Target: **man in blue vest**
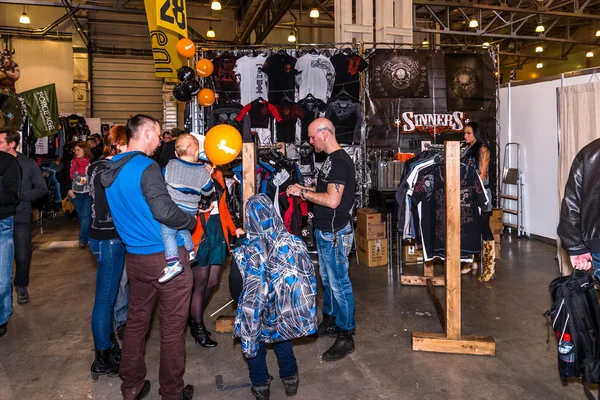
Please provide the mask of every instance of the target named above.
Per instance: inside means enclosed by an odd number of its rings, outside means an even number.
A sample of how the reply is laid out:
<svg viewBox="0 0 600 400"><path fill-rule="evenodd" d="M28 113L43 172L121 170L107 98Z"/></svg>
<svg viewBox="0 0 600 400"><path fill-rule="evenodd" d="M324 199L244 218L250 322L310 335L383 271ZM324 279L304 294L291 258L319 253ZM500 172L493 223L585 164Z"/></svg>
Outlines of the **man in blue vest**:
<svg viewBox="0 0 600 400"><path fill-rule="evenodd" d="M145 380L146 368L144 358L146 336L150 327L153 308L157 298L161 339L159 380L160 384L159 392L163 400L184 400L193 398L193 385L184 386L183 378L185 361L185 328L188 316L193 279L189 263L189 256L180 237L178 242L180 262L184 265L184 272L167 283L158 283L161 272L166 266L163 241L160 232L160 223L176 230L191 229L195 228L195 219L181 210L170 198L159 165L150 158L160 143L160 126L157 120L149 116L140 114L129 119L126 128L128 151L114 156L101 178L106 194L114 224L127 249L126 262L130 288L130 308L124 336L120 368L121 388L124 400L135 400L145 398L150 391L150 382Z"/></svg>

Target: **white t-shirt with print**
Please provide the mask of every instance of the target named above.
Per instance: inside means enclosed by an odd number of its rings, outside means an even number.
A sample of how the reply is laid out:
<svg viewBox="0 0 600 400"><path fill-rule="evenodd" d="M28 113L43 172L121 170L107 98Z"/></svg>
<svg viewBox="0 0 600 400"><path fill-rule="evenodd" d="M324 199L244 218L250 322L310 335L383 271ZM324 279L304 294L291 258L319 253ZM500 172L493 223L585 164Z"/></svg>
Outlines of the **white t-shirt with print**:
<svg viewBox="0 0 600 400"><path fill-rule="evenodd" d="M260 69L266 60L265 55L259 55L255 57L249 56L242 57L236 61L234 70L236 74L240 76L240 84L241 104L245 105L250 103L259 97L268 98L268 77Z"/></svg>
<svg viewBox="0 0 600 400"><path fill-rule="evenodd" d="M298 99L304 99L309 93L327 103L333 89L333 85L335 80L335 70L328 57L318 54L307 54L298 59L295 68L300 72L296 77L296 82L299 87Z"/></svg>

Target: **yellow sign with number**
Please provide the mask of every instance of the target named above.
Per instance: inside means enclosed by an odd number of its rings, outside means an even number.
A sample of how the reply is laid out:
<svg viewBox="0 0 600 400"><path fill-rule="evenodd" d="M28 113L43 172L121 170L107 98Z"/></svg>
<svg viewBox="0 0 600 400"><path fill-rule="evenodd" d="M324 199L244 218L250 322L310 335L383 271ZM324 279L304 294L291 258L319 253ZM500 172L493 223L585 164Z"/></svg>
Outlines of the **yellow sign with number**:
<svg viewBox="0 0 600 400"><path fill-rule="evenodd" d="M179 39L179 35L169 29L166 29L161 26L157 26L157 17L156 0L144 0L151 40L156 76L159 78L167 78L176 77L176 70L183 65L184 61L182 57L178 54L176 46Z"/></svg>
<svg viewBox="0 0 600 400"><path fill-rule="evenodd" d="M188 37L187 29L186 8L185 0L156 0L156 17L157 25L164 28L178 33L182 36L186 38Z"/></svg>

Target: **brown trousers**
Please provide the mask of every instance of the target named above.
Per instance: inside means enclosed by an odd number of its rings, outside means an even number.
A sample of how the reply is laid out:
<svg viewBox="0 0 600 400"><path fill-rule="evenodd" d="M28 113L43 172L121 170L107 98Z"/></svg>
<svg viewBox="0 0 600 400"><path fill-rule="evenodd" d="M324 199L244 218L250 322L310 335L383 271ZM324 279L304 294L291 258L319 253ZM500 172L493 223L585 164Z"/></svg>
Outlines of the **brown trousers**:
<svg viewBox="0 0 600 400"><path fill-rule="evenodd" d="M180 262L184 265L184 272L166 283L160 285L157 281L166 265L164 252L147 255L126 254L127 273L130 287L129 310L124 336L120 367L121 389L124 400L134 400L143 387L146 374L146 367L144 356L147 335L150 328L153 309L157 299L161 338L160 347L159 392L163 400L181 400L184 384L183 378L185 363L185 329L188 316L193 282L193 277L189 263L189 256L184 247L179 247Z"/></svg>

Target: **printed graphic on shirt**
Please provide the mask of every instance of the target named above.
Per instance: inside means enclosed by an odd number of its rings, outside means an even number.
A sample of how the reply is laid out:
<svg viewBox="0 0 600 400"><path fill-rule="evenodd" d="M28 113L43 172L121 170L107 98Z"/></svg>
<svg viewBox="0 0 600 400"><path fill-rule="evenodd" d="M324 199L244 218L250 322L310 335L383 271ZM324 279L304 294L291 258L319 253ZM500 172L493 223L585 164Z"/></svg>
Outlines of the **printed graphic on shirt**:
<svg viewBox="0 0 600 400"><path fill-rule="evenodd" d="M266 74L262 72L261 68L264 64L267 58L261 54L255 57L245 56L237 60L235 67L235 73L240 77L240 84L241 104L247 104L260 97L267 98L268 94L268 78Z"/></svg>
<svg viewBox="0 0 600 400"><path fill-rule="evenodd" d="M278 104L286 97L291 100L294 100L295 90L295 77L298 71L295 68L297 59L285 53L278 53L269 57L265 62L261 69L269 78L269 102L272 104Z"/></svg>
<svg viewBox="0 0 600 400"><path fill-rule="evenodd" d="M356 54L343 52L335 55L330 58L330 61L334 67L335 71L335 81L331 95L334 96L338 94L343 90L347 91L352 96L358 98L360 97L360 77L359 73L365 70L369 64L360 56Z"/></svg>
<svg viewBox="0 0 600 400"><path fill-rule="evenodd" d="M322 55L306 54L299 59L295 67L299 72L296 78L299 89L299 99L305 98L309 93L315 97L325 101L330 97L332 91L335 78L335 70L328 58Z"/></svg>
<svg viewBox="0 0 600 400"><path fill-rule="evenodd" d="M238 78L235 71L236 57L230 53L226 52L213 60L214 70L214 75L216 79L216 83L215 85L217 93L219 99L224 99L239 100L240 98Z"/></svg>

